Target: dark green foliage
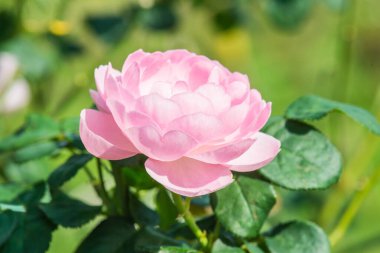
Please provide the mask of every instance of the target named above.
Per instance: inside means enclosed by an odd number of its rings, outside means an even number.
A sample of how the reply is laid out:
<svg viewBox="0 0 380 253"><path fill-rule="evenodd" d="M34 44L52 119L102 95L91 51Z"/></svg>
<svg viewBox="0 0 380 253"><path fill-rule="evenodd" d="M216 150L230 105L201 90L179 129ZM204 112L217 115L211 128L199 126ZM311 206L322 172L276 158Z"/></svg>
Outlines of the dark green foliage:
<svg viewBox="0 0 380 253"><path fill-rule="evenodd" d="M275 159L264 168L246 175L242 173L234 173L235 181L225 188L211 194L184 201L179 213L168 191L160 186L147 174L144 164L147 159L143 154L119 161L110 161L111 166L98 160L98 170L87 163L94 157L86 152L78 134L78 117L56 123L53 119L39 115L31 115L24 126L14 134L0 141L0 153L11 153L12 164L27 162L37 162L40 157L65 154L62 150L70 150L70 156L50 174L47 180L30 186L18 183L9 182L0 186L0 253L42 253L48 250L53 231L59 226L71 228L77 228L86 224L102 213L105 217L77 248L76 253L199 253L203 252L222 253L284 253L330 253L329 241L321 228L310 222L295 221L275 226L269 231L264 233L260 232L276 202L276 195L272 183L293 190L325 189L338 181L342 170L341 155L333 145L318 129L302 121L320 119L331 111L338 110L360 122L374 133L379 133L379 124L373 116L363 109L313 96L306 96L296 101L288 108L285 117L272 118L262 130L281 141L281 151ZM102 206L90 206L65 194L60 188L71 179L85 166L92 186L102 202ZM320 198L309 200L313 196L308 192L294 192L294 199L289 202L289 198L279 202L283 208L291 209L289 205L297 208L302 204L300 199L305 198L317 205ZM189 210L201 213L193 222L193 226L198 226L200 232L196 235L185 222ZM199 234L205 233L210 244L205 247L198 240ZM114 177L115 187L110 190L109 177ZM152 192L153 199L145 199Z"/></svg>
<svg viewBox="0 0 380 253"><path fill-rule="evenodd" d="M72 198L66 195L62 192L57 191L53 194L51 202L47 203L41 203L39 206L40 208L51 221L58 225L65 227L69 227L74 228L79 227L87 223L92 220L95 216L99 214L101 210L101 206L91 206L84 203L78 200Z"/></svg>
<svg viewBox="0 0 380 253"><path fill-rule="evenodd" d="M76 253L111 253L134 252L134 246L133 241L135 233L135 229L132 224L128 223L124 217L111 217L102 221L84 240L76 251Z"/></svg>
<svg viewBox="0 0 380 253"><path fill-rule="evenodd" d="M328 239L323 230L316 225L310 222L296 221L278 225L265 235L265 242L271 253L281 253L285 252L290 253L330 253L330 248Z"/></svg>
<svg viewBox="0 0 380 253"><path fill-rule="evenodd" d="M148 207L138 199L138 197L133 194L130 194L129 201L129 206L131 214L136 222L144 226L154 226L158 224L159 222L159 217L157 213L153 210Z"/></svg>
<svg viewBox="0 0 380 253"><path fill-rule="evenodd" d="M175 224L178 213L175 206L172 201L166 189L160 188L157 194L156 198L157 212L159 216L159 224L161 229L166 230L170 228L171 226Z"/></svg>
<svg viewBox="0 0 380 253"><path fill-rule="evenodd" d="M65 163L60 166L50 175L48 179L48 183L50 187L55 188L59 187L76 175L79 170L88 162L94 157L91 155L86 154L82 154L80 155L74 155L69 158Z"/></svg>
<svg viewBox="0 0 380 253"><path fill-rule="evenodd" d="M304 123L291 120L286 120L279 117L271 120L266 126L263 131L275 137L281 141L281 150L278 156L268 165L259 171L260 173L273 182L286 188L295 190L304 189L323 189L328 187L337 182L341 173L342 167L342 162L340 154L338 151L325 136L313 127Z"/></svg>
<svg viewBox="0 0 380 253"><path fill-rule="evenodd" d="M272 186L264 182L246 177L240 176L232 184L216 193L217 198L217 202L214 208L216 215L223 226L228 230L241 237L248 238L256 237L259 233L261 227L274 204L276 199L274 190Z"/></svg>

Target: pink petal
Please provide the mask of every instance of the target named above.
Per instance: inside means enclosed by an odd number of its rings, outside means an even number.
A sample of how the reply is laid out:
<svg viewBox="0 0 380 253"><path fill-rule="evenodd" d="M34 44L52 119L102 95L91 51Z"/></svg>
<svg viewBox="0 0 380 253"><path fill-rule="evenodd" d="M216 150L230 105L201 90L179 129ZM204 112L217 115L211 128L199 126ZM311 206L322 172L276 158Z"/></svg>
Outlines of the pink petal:
<svg viewBox="0 0 380 253"><path fill-rule="evenodd" d="M141 49L140 49L136 51L128 55L128 56L123 65L122 69L122 73L125 73L127 69L131 64L136 63L140 63L144 57L145 57L151 54L150 53L146 53Z"/></svg>
<svg viewBox="0 0 380 253"><path fill-rule="evenodd" d="M104 89L105 75L108 67L106 65L102 65L95 69L94 77L95 75L95 80L97 88L97 90L101 93L99 94L104 94Z"/></svg>
<svg viewBox="0 0 380 253"><path fill-rule="evenodd" d="M155 127L151 126L143 126L145 127L127 129L126 133L130 138L132 142L140 152L151 158L163 161L172 161L178 159L183 156L196 146L198 144L195 140L184 133L179 131L170 131L162 135L159 132Z"/></svg>
<svg viewBox="0 0 380 253"><path fill-rule="evenodd" d="M122 80L123 88L127 89L129 92L135 95L138 95L139 93L140 70L136 62L134 63L133 63L125 69L124 73L123 71Z"/></svg>
<svg viewBox="0 0 380 253"><path fill-rule="evenodd" d="M254 126L251 131L254 132L259 131L265 125L269 118L271 113L271 102L267 102L263 110L261 111L259 116L257 118Z"/></svg>
<svg viewBox="0 0 380 253"><path fill-rule="evenodd" d="M157 94L151 94L139 98L136 102L135 110L143 113L147 115L160 125L164 127L166 125L173 120L181 116L182 114L180 109L178 105L172 101L164 98Z"/></svg>
<svg viewBox="0 0 380 253"><path fill-rule="evenodd" d="M186 82L184 81L177 81L174 86L172 91L173 95L179 94L185 92L189 91L189 88Z"/></svg>
<svg viewBox="0 0 380 253"><path fill-rule="evenodd" d="M231 98L225 92L223 86L211 84L206 84L201 86L195 91L198 93L209 99L212 103L215 110L216 114L223 112L229 108L231 104Z"/></svg>
<svg viewBox="0 0 380 253"><path fill-rule="evenodd" d="M229 129L231 131L238 129L238 127L242 125L242 123L245 119L249 110L249 106L247 103L243 103L238 105L233 106L230 108L225 112L220 115L220 119L221 119L225 127Z"/></svg>
<svg viewBox="0 0 380 253"><path fill-rule="evenodd" d="M241 103L249 94L249 84L238 81L234 81L226 85L226 90L227 94L229 94L232 99L231 103L234 105Z"/></svg>
<svg viewBox="0 0 380 253"><path fill-rule="evenodd" d="M211 71L215 65L207 58L203 56L195 56L190 60L191 68L189 75L189 85L193 91L194 90L196 89L207 82L208 78L210 75Z"/></svg>
<svg viewBox="0 0 380 253"><path fill-rule="evenodd" d="M125 137L115 123L111 115L91 109L87 109L81 111L80 130L80 136L85 147L90 153L97 157L110 160L116 160L128 158L138 153L138 152L131 142Z"/></svg>
<svg viewBox="0 0 380 253"><path fill-rule="evenodd" d="M247 172L255 170L260 168L264 166L273 160L280 150L281 143L275 138L269 135L259 132L252 137L255 140L250 148L244 153L239 157L226 163L226 165L229 165L231 170L242 172Z"/></svg>
<svg viewBox="0 0 380 253"><path fill-rule="evenodd" d="M200 142L208 141L218 139L226 134L226 130L223 124L217 117L200 113L186 115L177 119L172 121L169 126L171 130L178 130L187 134L195 139Z"/></svg>
<svg viewBox="0 0 380 253"><path fill-rule="evenodd" d="M119 82L118 78L120 77L119 73L115 70L113 69L111 64L109 64L106 71L105 76L104 88L104 92L106 99L111 98L117 98L120 96L119 89Z"/></svg>
<svg viewBox="0 0 380 253"><path fill-rule="evenodd" d="M175 95L170 99L177 104L178 104L181 109L182 113L185 115L197 113L214 114L214 111L212 103L205 97L199 94L195 93L191 93L185 92L187 93L182 93Z"/></svg>
<svg viewBox="0 0 380 253"><path fill-rule="evenodd" d="M212 164L222 164L227 163L227 162L239 157L249 149L255 141L256 140L250 139L246 139L239 142L224 146L212 151L205 152L201 153L196 153L188 155L186 156L203 162L204 162Z"/></svg>
<svg viewBox="0 0 380 253"><path fill-rule="evenodd" d="M180 62L189 57L194 56L194 54L186 50L180 49L176 49L178 50L168 50L166 53L166 54L172 63L176 63Z"/></svg>
<svg viewBox="0 0 380 253"><path fill-rule="evenodd" d="M102 111L103 112L109 113L110 112L106 103L99 93L100 92L98 92L94 90L90 90L90 95L96 106L98 110Z"/></svg>
<svg viewBox="0 0 380 253"><path fill-rule="evenodd" d="M225 187L233 182L232 173L225 166L214 164L209 164L187 158L182 158L178 160L170 162L165 162L149 159L146 161L145 166L147 171L150 176L171 191L184 196L192 197L199 196L211 193Z"/></svg>
<svg viewBox="0 0 380 253"><path fill-rule="evenodd" d="M170 98L172 95L172 84L168 82L164 82L158 81L159 82L155 82L152 84L150 93L156 93L163 97L164 98Z"/></svg>

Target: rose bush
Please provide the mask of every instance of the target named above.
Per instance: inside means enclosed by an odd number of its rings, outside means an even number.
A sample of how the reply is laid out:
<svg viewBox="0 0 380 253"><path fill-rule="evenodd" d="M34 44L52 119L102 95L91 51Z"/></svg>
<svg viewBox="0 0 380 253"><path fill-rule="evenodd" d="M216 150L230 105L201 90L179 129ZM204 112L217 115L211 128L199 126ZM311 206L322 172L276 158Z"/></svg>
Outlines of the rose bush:
<svg viewBox="0 0 380 253"><path fill-rule="evenodd" d="M145 166L149 175L168 189L179 194L192 197L207 194L218 190L234 182L231 171L246 172L255 170L269 163L276 156L280 149L280 142L275 138L260 132L270 116L272 103L264 101L258 91L250 88L250 84L247 76L236 72L232 73L218 62L184 50L148 53L139 50L128 56L121 71L115 70L111 64L97 68L95 72L97 91L91 90L91 96L98 110L86 109L81 112L80 129L80 136L87 150L96 157L111 160L124 159L141 153L148 157Z"/></svg>

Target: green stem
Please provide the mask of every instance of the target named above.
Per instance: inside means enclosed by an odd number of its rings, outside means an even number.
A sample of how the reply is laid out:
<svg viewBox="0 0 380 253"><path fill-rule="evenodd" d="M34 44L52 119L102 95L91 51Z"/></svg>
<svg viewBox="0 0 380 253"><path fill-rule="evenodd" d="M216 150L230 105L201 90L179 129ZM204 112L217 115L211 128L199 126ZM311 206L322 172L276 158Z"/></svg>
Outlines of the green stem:
<svg viewBox="0 0 380 253"><path fill-rule="evenodd" d="M98 157L97 160L97 169L100 181L99 190L102 196L102 199L104 203L107 207L108 211L112 214L116 214L116 208L114 204L109 196L107 191L105 187L105 183L103 174L102 167L103 167L100 159Z"/></svg>
<svg viewBox="0 0 380 253"><path fill-rule="evenodd" d="M102 183L99 183L99 179L98 181L95 176L91 173L90 169L86 166L85 165L84 170L89 178L90 180L90 182L93 187L95 191L109 211L113 214L114 213L114 209L112 201L109 198L104 186L102 188Z"/></svg>
<svg viewBox="0 0 380 253"><path fill-rule="evenodd" d="M351 223L354 218L359 210L364 201L368 195L380 179L380 168L377 168L373 174L369 179L365 180L364 184L355 192L353 197L347 208L341 217L337 224L337 225L330 235L329 238L332 246L336 245L345 234Z"/></svg>
<svg viewBox="0 0 380 253"><path fill-rule="evenodd" d="M189 209L189 204L184 204L181 196L172 192L173 199L179 213L184 219L186 223L191 230L197 238L201 245L203 249L207 250L208 246L208 240L205 232L202 232L201 230L196 223L194 218L191 213ZM188 203L192 200L190 198L186 198L186 203Z"/></svg>
<svg viewBox="0 0 380 253"><path fill-rule="evenodd" d="M127 216L128 214L128 206L127 202L128 192L128 187L126 186L126 182L124 181L122 173L122 169L118 167L112 167L112 171L114 176L115 182L115 195L114 195L118 211L120 215L124 215Z"/></svg>

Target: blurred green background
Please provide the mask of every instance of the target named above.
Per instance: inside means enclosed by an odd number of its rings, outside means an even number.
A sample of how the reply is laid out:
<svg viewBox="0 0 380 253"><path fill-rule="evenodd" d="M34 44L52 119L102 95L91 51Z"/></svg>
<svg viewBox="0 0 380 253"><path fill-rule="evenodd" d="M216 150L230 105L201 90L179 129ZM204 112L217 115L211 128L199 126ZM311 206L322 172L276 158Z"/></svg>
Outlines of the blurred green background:
<svg viewBox="0 0 380 253"><path fill-rule="evenodd" d="M0 138L17 130L28 113L34 112L49 115L58 120L79 115L81 109L92 105L88 90L95 87L93 75L94 67L110 62L119 69L128 54L140 48L148 51L184 48L220 61L231 70L248 74L252 86L260 91L265 99L273 102L273 115L281 114L291 102L301 95L312 93L333 99L358 105L380 117L380 2L376 0L179 0L75 0L0 0L0 52L7 52L17 57L20 65L16 75L25 79L29 83L31 98L29 106L10 112L0 112ZM335 114L317 124L322 130L344 154L344 172L340 182L329 190L297 193L279 189L279 200L268 223L298 218L306 218L315 221L327 231L332 232L340 213L355 191L359 191L373 170L380 169L380 140L341 115ZM334 245L333 252L352 252L371 253L380 252L380 226L378 221L380 188L379 183L368 195L343 239ZM54 158L22 164L10 163L6 158L0 157L1 182L8 181L23 183L35 182L46 177L53 168L65 159L64 154ZM86 234L96 223L77 229L58 229L54 234L49 252L54 253L72 252ZM65 186L66 191L89 203L99 203L83 175ZM11 190L0 194L0 199L6 199Z"/></svg>

